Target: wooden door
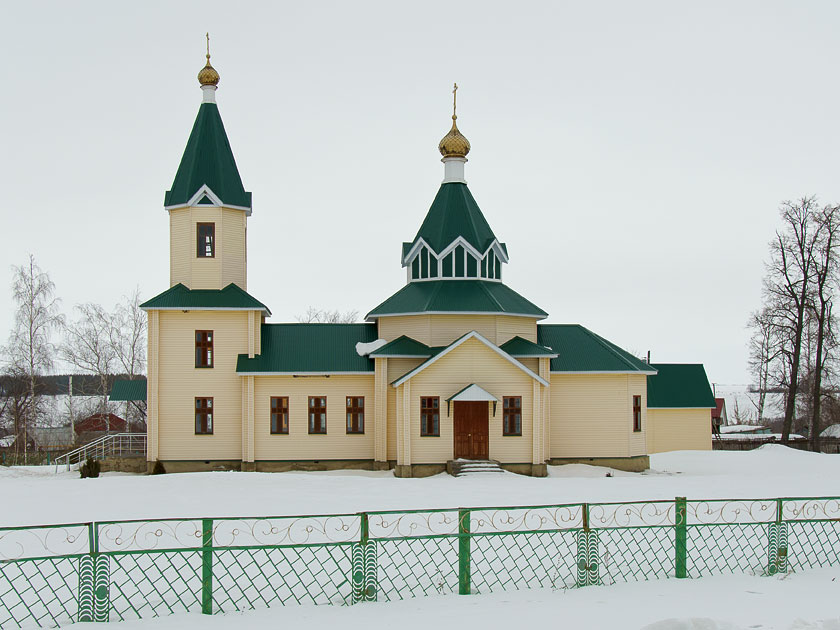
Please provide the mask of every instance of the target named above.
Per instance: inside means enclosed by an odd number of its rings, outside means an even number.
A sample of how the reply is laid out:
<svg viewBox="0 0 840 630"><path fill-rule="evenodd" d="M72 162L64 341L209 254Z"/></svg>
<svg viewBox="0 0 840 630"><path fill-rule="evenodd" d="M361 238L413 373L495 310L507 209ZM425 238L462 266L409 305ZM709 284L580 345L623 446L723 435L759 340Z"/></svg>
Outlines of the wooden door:
<svg viewBox="0 0 840 630"><path fill-rule="evenodd" d="M489 418L488 403L484 401L454 401L454 458L459 459L489 459Z"/></svg>

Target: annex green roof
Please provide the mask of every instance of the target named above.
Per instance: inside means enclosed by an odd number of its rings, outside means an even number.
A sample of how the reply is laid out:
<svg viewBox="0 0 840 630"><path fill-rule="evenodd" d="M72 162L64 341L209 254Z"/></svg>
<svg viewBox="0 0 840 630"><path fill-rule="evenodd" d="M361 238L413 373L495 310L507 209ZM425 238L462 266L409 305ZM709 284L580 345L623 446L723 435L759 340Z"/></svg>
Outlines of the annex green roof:
<svg viewBox="0 0 840 630"><path fill-rule="evenodd" d="M647 383L647 408L716 408L716 403L703 364L669 364L657 363L651 365L657 370L657 374L648 378Z"/></svg>
<svg viewBox="0 0 840 630"><path fill-rule="evenodd" d="M456 239L461 236L477 250L483 253L496 238L493 232L465 183L443 183L440 188L419 230L412 243L416 243L420 237L438 254Z"/></svg>
<svg viewBox="0 0 840 630"><path fill-rule="evenodd" d="M431 313L476 313L520 315L540 319L547 317L547 313L511 289L499 282L478 280L436 280L410 283L371 311L365 318L369 321L385 316Z"/></svg>
<svg viewBox="0 0 840 630"><path fill-rule="evenodd" d="M185 285L178 283L166 291L154 297L139 306L145 310L258 310L270 315L270 309L233 283L220 290L210 289L189 289Z"/></svg>
<svg viewBox="0 0 840 630"><path fill-rule="evenodd" d="M500 348L509 354L514 357L556 357L557 353L553 349L534 343L519 336L516 336L511 339L500 346Z"/></svg>
<svg viewBox="0 0 840 630"><path fill-rule="evenodd" d="M357 343L369 343L377 339L377 328L375 324L346 324L290 323L286 324L263 324L261 328L261 354L250 359L245 353L238 356L236 372L240 374L267 373L297 374L356 373L374 373L374 360L358 354L355 347Z"/></svg>
<svg viewBox="0 0 840 630"><path fill-rule="evenodd" d="M113 402L118 401L146 401L147 397L147 380L144 378L133 380L114 380L109 396L109 400Z"/></svg>
<svg viewBox="0 0 840 630"><path fill-rule="evenodd" d="M164 203L165 208L187 205L203 186L207 186L221 201L223 205L250 209L252 205L251 192L245 192L217 105L213 103L202 103L200 108L174 180L170 190L166 192Z"/></svg>
<svg viewBox="0 0 840 630"><path fill-rule="evenodd" d="M577 324L539 324L537 340L540 345L552 348L559 356L550 361L550 371L562 373L630 373L651 374L655 373L655 368L582 326Z"/></svg>
<svg viewBox="0 0 840 630"><path fill-rule="evenodd" d="M399 357L422 358L431 357L443 348L433 348L411 338L403 335L370 353L369 357Z"/></svg>

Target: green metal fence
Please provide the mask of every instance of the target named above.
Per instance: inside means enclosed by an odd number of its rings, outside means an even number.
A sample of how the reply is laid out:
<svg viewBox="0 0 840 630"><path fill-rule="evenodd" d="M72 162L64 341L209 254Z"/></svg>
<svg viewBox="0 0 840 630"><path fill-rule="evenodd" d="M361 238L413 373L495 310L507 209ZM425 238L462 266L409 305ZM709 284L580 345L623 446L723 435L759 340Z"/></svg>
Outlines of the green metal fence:
<svg viewBox="0 0 840 630"><path fill-rule="evenodd" d="M678 498L672 501L373 512L337 515L128 521L0 528L0 628L47 627L75 622L139 619L192 611L210 614L290 604L352 604L364 601L385 601L437 594L467 594L531 588L570 588L637 580L698 577L723 573L766 575L840 564L840 498L735 499L694 501Z"/></svg>

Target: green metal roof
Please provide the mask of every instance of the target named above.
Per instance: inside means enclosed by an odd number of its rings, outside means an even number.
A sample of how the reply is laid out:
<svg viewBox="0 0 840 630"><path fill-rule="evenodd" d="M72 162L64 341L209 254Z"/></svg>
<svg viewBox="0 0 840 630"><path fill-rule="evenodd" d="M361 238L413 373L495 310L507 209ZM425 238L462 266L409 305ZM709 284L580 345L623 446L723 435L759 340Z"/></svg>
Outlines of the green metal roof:
<svg viewBox="0 0 840 630"><path fill-rule="evenodd" d="M213 103L202 103L200 108L171 188L165 195L164 206L169 207L187 204L202 186L206 185L219 197L224 205L251 208L251 192L245 192L217 105Z"/></svg>
<svg viewBox="0 0 840 630"><path fill-rule="evenodd" d="M371 311L366 317L369 321L381 316L428 313L466 313L511 314L533 317L540 319L547 317L547 313L511 289L499 282L476 280L436 280L410 283Z"/></svg>
<svg viewBox="0 0 840 630"><path fill-rule="evenodd" d="M344 324L293 323L289 324L263 324L261 328L261 354L249 359L246 354L239 354L236 373L299 373L374 372L374 360L364 356L359 356L355 347L358 342L367 343L377 340L377 328L375 324Z"/></svg>
<svg viewBox="0 0 840 630"><path fill-rule="evenodd" d="M188 289L185 285L178 283L166 291L141 304L141 308L148 310L258 310L270 315L270 309L235 284L231 283L221 290L209 289Z"/></svg>
<svg viewBox="0 0 840 630"><path fill-rule="evenodd" d="M146 401L147 397L147 382L145 378L133 380L114 380L109 396L109 400L113 402L118 401Z"/></svg>
<svg viewBox="0 0 840 630"><path fill-rule="evenodd" d="M538 343L553 349L559 356L550 361L550 372L621 372L654 373L655 369L626 351L578 324L539 324L538 329Z"/></svg>
<svg viewBox="0 0 840 630"><path fill-rule="evenodd" d="M439 349L430 347L404 335L395 339L374 351L368 356L375 357L418 357L423 358L433 356Z"/></svg>
<svg viewBox="0 0 840 630"><path fill-rule="evenodd" d="M514 357L556 357L558 353L552 349L537 344L518 336L511 339L500 346L500 348L509 354Z"/></svg>
<svg viewBox="0 0 840 630"><path fill-rule="evenodd" d="M443 183L440 188L412 244L421 238L438 254L458 237L462 237L480 252L484 252L496 238L465 183Z"/></svg>
<svg viewBox="0 0 840 630"><path fill-rule="evenodd" d="M703 364L666 364L659 363L651 365L659 372L654 376L647 377L647 408L716 408L716 403Z"/></svg>

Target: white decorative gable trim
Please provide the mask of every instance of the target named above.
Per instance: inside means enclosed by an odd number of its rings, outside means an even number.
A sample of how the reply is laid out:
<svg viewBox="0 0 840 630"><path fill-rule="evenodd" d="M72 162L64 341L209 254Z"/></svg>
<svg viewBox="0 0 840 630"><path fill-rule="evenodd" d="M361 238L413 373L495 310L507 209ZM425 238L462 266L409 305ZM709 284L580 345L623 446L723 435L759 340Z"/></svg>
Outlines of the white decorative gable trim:
<svg viewBox="0 0 840 630"><path fill-rule="evenodd" d="M190 198L186 204L181 204L170 206L165 206L164 210L169 211L174 209L190 207L223 207L245 211L247 216L251 216L252 212L251 208L226 204L223 203L219 196L214 193L207 185L202 185L194 195ZM199 201L206 196L213 204L199 204Z"/></svg>
<svg viewBox="0 0 840 630"><path fill-rule="evenodd" d="M459 236L451 243L439 253L435 253L432 247L428 245L423 238L419 238L402 260L402 267L409 266L415 257L419 254L423 247L426 247L432 255L440 261L453 251L457 246L461 245L470 253L479 260L483 258L492 250L496 253L497 257L504 263L509 263L509 258L500 244L497 239L493 240L484 253L480 252L467 241L463 237Z"/></svg>
<svg viewBox="0 0 840 630"><path fill-rule="evenodd" d="M392 383L392 387L397 387L415 376L415 375L424 370L470 339L477 339L500 356L527 374L532 378L545 386L549 386L549 382L544 379L497 346L475 331L471 331L460 338L436 355L409 372Z"/></svg>
<svg viewBox="0 0 840 630"><path fill-rule="evenodd" d="M446 400L446 402L463 401L498 402L497 398L479 386L473 383L458 392Z"/></svg>

